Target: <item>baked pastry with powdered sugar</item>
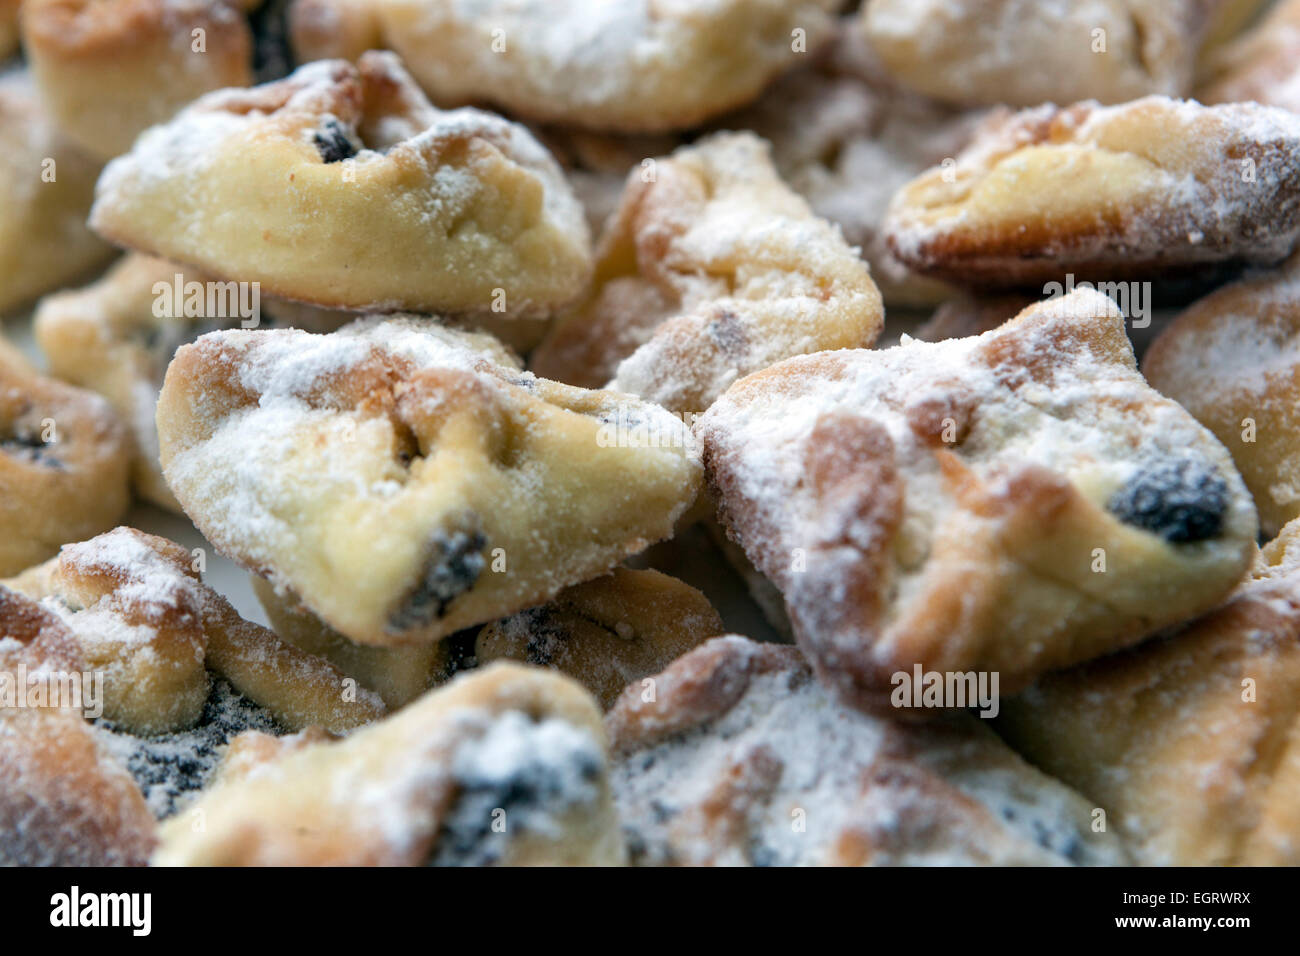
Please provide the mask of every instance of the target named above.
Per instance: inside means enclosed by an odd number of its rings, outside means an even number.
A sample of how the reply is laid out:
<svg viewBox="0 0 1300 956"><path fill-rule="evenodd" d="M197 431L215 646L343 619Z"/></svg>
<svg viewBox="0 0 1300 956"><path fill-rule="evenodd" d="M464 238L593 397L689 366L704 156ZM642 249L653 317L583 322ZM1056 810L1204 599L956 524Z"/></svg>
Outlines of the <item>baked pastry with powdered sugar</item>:
<svg viewBox="0 0 1300 956"><path fill-rule="evenodd" d="M696 448L684 423L662 409L620 393L572 388L519 371L512 356L490 336L455 331L423 318L369 318L324 336L289 330L214 332L179 350L164 384L157 414L164 475L183 508L219 550L288 591L335 630L360 644L393 645L423 644L547 600L565 587L605 572L629 555L672 533L674 522L696 498L701 472Z"/></svg>
<svg viewBox="0 0 1300 956"><path fill-rule="evenodd" d="M323 60L303 66L283 80L244 90L221 90L201 97L171 120L142 135L129 152L110 163L99 181L90 220L94 230L120 244L203 269L217 278L258 282L263 293L334 308L542 314L579 296L590 270L590 245L584 216L553 159L523 127L479 110L440 111L430 104L392 53L370 52L356 63Z"/></svg>
<svg viewBox="0 0 1300 956"><path fill-rule="evenodd" d="M1249 566L1257 528L1254 506L1225 449L1182 408L1153 391L1139 375L1119 310L1098 292L1082 291L1034 306L991 333L936 343L909 341L893 349L828 352L792 359L737 382L697 423L709 481L728 533L782 592L797 639L820 678L845 702L869 709L886 709L897 672L999 672L1002 692L1011 695L1041 673L1099 656L1214 607Z"/></svg>
<svg viewBox="0 0 1300 956"><path fill-rule="evenodd" d="M710 641L679 659L652 680L653 695L634 683L605 718L615 759L611 779L633 862L643 865L1121 865L1129 859L1116 835L1093 827L1094 806L1078 794L1023 762L975 717L965 714L921 725L848 709L831 698L797 650L726 635Z"/></svg>

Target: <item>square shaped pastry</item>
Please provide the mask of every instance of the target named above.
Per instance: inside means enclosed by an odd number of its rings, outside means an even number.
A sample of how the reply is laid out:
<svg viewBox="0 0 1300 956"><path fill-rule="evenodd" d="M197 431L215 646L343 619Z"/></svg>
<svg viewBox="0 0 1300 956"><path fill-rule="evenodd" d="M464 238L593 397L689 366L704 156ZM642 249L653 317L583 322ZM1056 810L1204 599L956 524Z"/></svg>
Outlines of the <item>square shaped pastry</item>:
<svg viewBox="0 0 1300 956"><path fill-rule="evenodd" d="M1031 307L993 333L936 343L909 341L892 349L828 352L788 360L736 383L697 423L709 480L729 534L782 592L799 642L820 677L852 704L888 709L895 675L914 671L998 672L1003 693L1013 693L1038 675L1116 649L1210 608L1228 593L1250 563L1257 527L1254 506L1225 449L1181 407L1150 389L1137 371L1121 315L1110 300L1094 292L1081 291Z"/></svg>

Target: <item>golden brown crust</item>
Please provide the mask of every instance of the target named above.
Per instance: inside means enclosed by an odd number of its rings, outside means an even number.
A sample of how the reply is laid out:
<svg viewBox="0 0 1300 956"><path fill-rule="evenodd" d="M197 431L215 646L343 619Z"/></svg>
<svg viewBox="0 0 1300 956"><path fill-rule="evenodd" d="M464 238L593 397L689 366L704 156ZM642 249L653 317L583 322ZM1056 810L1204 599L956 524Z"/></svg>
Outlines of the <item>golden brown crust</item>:
<svg viewBox="0 0 1300 956"><path fill-rule="evenodd" d="M8 314L44 293L83 276L112 257L112 249L85 226L100 165L75 148L57 131L54 122L40 102L28 70L0 71L0 315Z"/></svg>
<svg viewBox="0 0 1300 956"><path fill-rule="evenodd" d="M144 865L154 844L154 820L130 776L101 752L80 712L67 706L6 706L0 706L0 823L0 865L107 866ZM74 638L54 614L0 584L0 669L13 681L21 665L28 673L43 672L57 675L84 674L88 667Z"/></svg>
<svg viewBox="0 0 1300 956"><path fill-rule="evenodd" d="M170 118L178 109L206 91L251 84L252 36L239 0L25 0L22 12L25 49L37 83L61 130L86 151L104 161L127 150L140 131Z"/></svg>
<svg viewBox="0 0 1300 956"><path fill-rule="evenodd" d="M673 659L724 630L721 617L701 592L667 575L653 570L635 570L619 567L602 577L565 589L550 602L489 625L479 632L473 653L480 663L504 658L559 670L585 686L607 710L626 686L665 668Z"/></svg>
<svg viewBox="0 0 1300 956"><path fill-rule="evenodd" d="M922 671L999 673L1002 692L1011 694L1041 672L1100 655L1206 610L1229 591L1249 563L1256 530L1254 508L1224 449L1177 404L1160 398L1138 375L1118 310L1097 293L1080 292L1031 307L993 333L944 343L913 343L882 351L846 351L795 358L739 381L697 424L708 475L729 534L784 595L798 641L820 676L857 707L888 708L896 674Z"/></svg>
<svg viewBox="0 0 1300 956"><path fill-rule="evenodd" d="M1183 311L1155 340L1143 358L1143 372L1154 387L1180 403L1225 444L1254 497L1264 535L1271 537L1300 512L1300 319L1300 255L1276 270L1257 274L1217 290Z"/></svg>
<svg viewBox="0 0 1300 956"><path fill-rule="evenodd" d="M279 640L271 631L242 619L223 597L201 583L191 552L168 540L125 527L86 541L65 546L58 557L9 580L9 586L45 604L63 619L91 666L104 673L104 717L124 732L145 736L182 730L197 723L209 694L208 668L229 681L236 691L268 710L281 725L294 731L313 724L341 733L380 717L385 710L377 695L348 684L345 675L325 661Z"/></svg>
<svg viewBox="0 0 1300 956"><path fill-rule="evenodd" d="M1257 571L1223 605L1178 632L1141 648L1048 678L1005 706L999 729L1027 758L1094 798L1110 815L1110 826L1131 841L1138 862L1148 865L1295 865L1300 859L1300 820L1296 820L1293 788L1300 759L1300 574L1295 551L1300 529L1293 521L1265 551Z"/></svg>
<svg viewBox="0 0 1300 956"><path fill-rule="evenodd" d="M537 373L575 383L601 384L654 401L681 415L701 412L738 377L790 356L824 349L866 347L877 339L883 320L881 301L868 269L833 226L815 217L805 202L784 185L771 165L766 144L750 134L717 134L631 173L618 211L601 236L595 285L589 297L560 321L531 358Z"/></svg>
<svg viewBox="0 0 1300 956"><path fill-rule="evenodd" d="M1279 0L1264 19L1247 33L1218 49L1208 59L1206 84L1198 91L1198 99L1206 103L1252 101L1300 113L1300 3L1295 0Z"/></svg>
<svg viewBox="0 0 1300 956"><path fill-rule="evenodd" d="M302 63L324 59L341 59L354 61L368 50L384 48L379 7L375 0L293 0L288 12L289 34L295 62Z"/></svg>
<svg viewBox="0 0 1300 956"><path fill-rule="evenodd" d="M478 110L441 111L431 106L393 54L371 51L353 65L339 59L309 63L282 80L247 89L227 89L208 94L138 139L131 151L110 163L99 182L90 218L93 229L117 243L203 269L222 279L259 283L262 293L332 308L543 315L579 296L590 270L590 245L582 211L550 156L523 127Z"/></svg>
<svg viewBox="0 0 1300 956"><path fill-rule="evenodd" d="M696 448L682 422L661 409L623 394L576 389L519 372L493 339L449 330L424 319L374 317L322 337L291 331L213 333L180 350L169 369L157 415L165 476L183 506L214 546L292 593L331 627L361 644L421 645L548 600L565 587L603 572L663 536L696 496L700 472ZM618 441L619 422L654 431L658 442Z"/></svg>
<svg viewBox="0 0 1300 956"><path fill-rule="evenodd" d="M1077 282L1184 274L1221 262L1275 263L1292 251L1300 231L1300 116L1248 103L1206 107L1193 102L1150 97L1113 108L1085 102L1066 108L1046 106L991 120L949 168L932 168L896 193L885 228L889 246L903 263L925 274L977 286L1032 286L1074 276Z"/></svg>
<svg viewBox="0 0 1300 956"><path fill-rule="evenodd" d="M252 575L253 588L277 636L287 643L309 654L325 659L361 686L378 694L390 709L398 709L446 678L448 669L448 655L444 643L407 647L376 647L356 643L331 628L288 592L281 594L263 577Z"/></svg>
<svg viewBox="0 0 1300 956"><path fill-rule="evenodd" d="M54 554L62 543L83 538L112 527L129 505L129 435L106 402L98 396L36 373L27 361L7 346L0 350L0 576L12 575Z"/></svg>
<svg viewBox="0 0 1300 956"><path fill-rule="evenodd" d="M605 744L596 703L575 684L558 675L510 664L497 664L458 679L343 741L309 744L218 783L196 803L206 825L197 831L180 818L165 825L155 865L394 865L493 863L509 865L618 864L624 853L605 776Z"/></svg>

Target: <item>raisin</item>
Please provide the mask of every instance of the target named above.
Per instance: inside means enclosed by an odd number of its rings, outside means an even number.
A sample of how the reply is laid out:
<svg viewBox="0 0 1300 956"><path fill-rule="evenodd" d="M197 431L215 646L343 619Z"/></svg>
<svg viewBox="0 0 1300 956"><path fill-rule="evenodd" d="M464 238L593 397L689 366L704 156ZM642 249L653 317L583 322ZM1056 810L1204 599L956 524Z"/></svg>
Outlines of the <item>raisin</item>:
<svg viewBox="0 0 1300 956"><path fill-rule="evenodd" d="M1166 461L1138 472L1110 498L1107 508L1125 523L1158 534L1170 542L1183 543L1211 539L1220 533L1229 502L1226 482L1219 474L1203 464L1184 459Z"/></svg>
<svg viewBox="0 0 1300 956"><path fill-rule="evenodd" d="M0 453L31 462L33 464L58 470L64 470L63 462L51 452L52 443L47 443L37 436L23 433L18 433L0 440Z"/></svg>
<svg viewBox="0 0 1300 956"><path fill-rule="evenodd" d="M358 151L340 122L332 118L326 120L322 128L314 133L314 142L325 164L343 161L356 155Z"/></svg>
<svg viewBox="0 0 1300 956"><path fill-rule="evenodd" d="M459 530L448 534L437 534L430 543L429 554L419 581L389 618L389 628L399 633L424 626L444 616L447 607L454 599L472 588L486 565L482 552L487 541L481 532Z"/></svg>

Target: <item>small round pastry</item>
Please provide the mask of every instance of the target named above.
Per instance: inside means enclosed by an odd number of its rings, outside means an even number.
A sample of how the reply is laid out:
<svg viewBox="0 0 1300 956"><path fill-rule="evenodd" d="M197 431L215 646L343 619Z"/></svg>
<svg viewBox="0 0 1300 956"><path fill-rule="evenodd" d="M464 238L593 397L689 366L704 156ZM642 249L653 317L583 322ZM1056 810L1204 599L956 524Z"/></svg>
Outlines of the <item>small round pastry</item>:
<svg viewBox="0 0 1300 956"><path fill-rule="evenodd" d="M1109 299L1089 290L1033 306L986 335L935 343L915 341L885 350L847 350L791 359L737 382L696 424L721 522L755 565L782 591L798 642L822 680L851 706L894 712L893 690L912 672L998 673L1002 694L1013 694L1040 674L1113 651L1208 610L1227 594L1250 564L1257 528L1254 506L1225 448L1181 407L1150 389L1137 370L1122 316Z"/></svg>
<svg viewBox="0 0 1300 956"><path fill-rule="evenodd" d="M1181 404L1224 443L1254 497L1264 536L1271 537L1300 513L1300 257L1295 256L1279 269L1257 274L1217 290L1189 307L1158 336L1143 358L1143 374L1157 390Z"/></svg>
<svg viewBox="0 0 1300 956"><path fill-rule="evenodd" d="M0 866L138 866L146 863L155 843L155 822L130 775L100 746L80 710L67 699L52 700L56 688L80 688L81 706L89 702L84 693L92 676L75 640L54 613L0 584L0 671L24 697L0 708ZM48 682L44 701L28 693L41 686L37 674ZM18 689L12 683L18 673L28 674L28 686Z"/></svg>
<svg viewBox="0 0 1300 956"><path fill-rule="evenodd" d="M104 675L104 716L115 728L139 737L193 728L210 701L208 669L229 682L234 691L266 709L281 726L296 730L312 724L340 733L380 717L385 709L375 694L346 684L346 677L326 661L282 642L267 629L242 619L222 596L202 584L190 551L166 539L122 527L89 540L64 546L58 557L8 580L6 584L57 614L79 645L89 664Z"/></svg>
<svg viewBox="0 0 1300 956"><path fill-rule="evenodd" d="M1091 802L1022 761L974 716L964 714L920 725L846 710L812 678L811 669L794 647L759 644L738 636L722 636L694 649L648 682L629 686L605 720L615 758L610 777L634 865L1124 865L1128 857L1115 834L1093 831Z"/></svg>
<svg viewBox="0 0 1300 956"><path fill-rule="evenodd" d="M692 0L626 0L555 4L540 0L378 0L384 40L407 60L414 75L435 101L447 104L488 102L529 120L617 132L660 132L691 127L752 100L774 77L795 64L829 35L837 0L713 0L705 5Z"/></svg>
<svg viewBox="0 0 1300 956"><path fill-rule="evenodd" d="M288 13L289 38L295 61L300 64L322 59L339 59L355 61L365 52L384 48L380 19L380 4L374 0L292 0Z"/></svg>
<svg viewBox="0 0 1300 956"><path fill-rule="evenodd" d="M626 854L605 773L608 761L599 708L585 691L563 676L502 662L457 679L344 740L291 745L268 759L264 772L226 774L194 804L206 823L198 829L182 816L163 825L154 865L619 865Z"/></svg>
<svg viewBox="0 0 1300 956"><path fill-rule="evenodd" d="M99 182L90 222L95 231L123 245L203 269L219 278L259 283L260 292L330 308L539 314L570 301L580 293L591 269L589 239L583 215L554 161L523 127L477 110L441 111L430 105L392 53L369 52L355 66L337 59L307 64L286 79L245 90L221 90L200 98L170 121L140 137L130 152L110 162Z"/></svg>
<svg viewBox="0 0 1300 956"><path fill-rule="evenodd" d="M530 359L536 373L586 387L607 387L640 396L680 414L700 413L737 378L793 355L828 349L871 346L881 329L884 309L868 268L834 226L814 216L807 203L783 183L772 166L767 145L750 133L712 135L630 174L620 206L600 239L595 286L584 301L563 317Z"/></svg>
<svg viewBox="0 0 1300 956"><path fill-rule="evenodd" d="M252 37L243 10L253 4L247 0L24 0L22 11L24 49L43 100L62 132L90 155L104 161L127 151L140 132L167 119L197 96L213 90L251 84Z"/></svg>
<svg viewBox="0 0 1300 956"><path fill-rule="evenodd" d="M157 400L165 372L178 347L211 330L253 324L259 327L276 327L287 317L289 325L314 331L331 331L354 319L351 315L269 300L263 305L277 314L265 315L261 299L224 295L229 284L215 282L203 273L154 257L132 252L118 261L103 277L85 288L53 294L40 300L34 319L34 334L54 377L103 395L130 430L133 443L132 480L137 495L173 512L181 510L162 477L155 419Z"/></svg>
<svg viewBox="0 0 1300 956"><path fill-rule="evenodd" d="M1198 98L1206 104L1251 101L1300 113L1300 0L1280 0L1260 23L1244 35L1223 46L1210 57L1208 65L1209 77L1198 93Z"/></svg>
<svg viewBox="0 0 1300 956"><path fill-rule="evenodd" d="M45 292L84 275L112 257L112 249L86 228L85 219L90 207L99 164L80 152L59 134L39 101L28 71L16 70L0 74L0 316L22 307Z"/></svg>
<svg viewBox="0 0 1300 956"><path fill-rule="evenodd" d="M1047 102L1069 103L1092 98L1105 103L1121 103L1150 94L1183 95L1189 91L1201 42L1209 26L1209 5L1203 0L1095 0L1086 4L1073 0L872 0L860 13L860 27L890 72L901 82L920 93L954 104L1032 106Z"/></svg>
<svg viewBox="0 0 1300 956"><path fill-rule="evenodd" d="M564 590L550 602L486 626L478 635L473 652L479 663L505 658L555 669L579 681L607 710L629 684L660 671L677 657L724 630L721 617L700 591L656 570L636 570L619 567L606 575Z"/></svg>
<svg viewBox="0 0 1300 956"><path fill-rule="evenodd" d="M365 318L327 336L287 330L214 332L179 350L167 373L157 414L164 476L186 512L217 549L295 596L332 628L358 643L388 645L424 644L548 600L565 587L600 574L673 531L674 522L696 498L701 471L696 448L684 423L664 410L626 395L573 388L520 372L511 354L493 339L410 318Z"/></svg>
<svg viewBox="0 0 1300 956"><path fill-rule="evenodd" d="M1062 280L1067 274L1084 281L1188 275L1210 266L1237 263L1273 264L1287 257L1300 235L1300 115L1249 103L1207 107L1193 102L1150 97L1110 108L1086 102L1062 109L1051 105L989 120L951 167L930 169L898 192L884 226L890 249L907 265L922 273L973 286L1028 286Z"/></svg>
<svg viewBox="0 0 1300 956"><path fill-rule="evenodd" d="M112 527L129 505L130 442L126 430L102 397L38 374L18 351L0 341L0 576L14 574L53 555L63 543L82 539Z"/></svg>
<svg viewBox="0 0 1300 956"><path fill-rule="evenodd" d="M1253 572L1222 606L1161 640L1047 678L1006 704L997 728L1010 743L1040 767L1091 796L1110 815L1109 826L1126 840L1140 866L1295 866L1300 863L1300 808L1295 797L1300 784L1300 522L1292 522L1265 548Z"/></svg>

